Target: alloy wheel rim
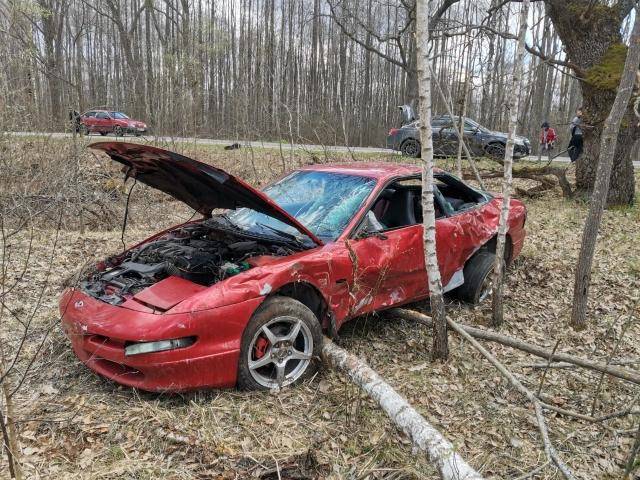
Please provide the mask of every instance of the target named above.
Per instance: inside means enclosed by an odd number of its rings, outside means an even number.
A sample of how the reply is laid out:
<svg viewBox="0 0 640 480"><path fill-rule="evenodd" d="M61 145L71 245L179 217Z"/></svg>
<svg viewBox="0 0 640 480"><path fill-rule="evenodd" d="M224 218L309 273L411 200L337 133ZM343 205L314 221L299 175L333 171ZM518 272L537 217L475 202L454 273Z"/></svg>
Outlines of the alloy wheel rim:
<svg viewBox="0 0 640 480"><path fill-rule="evenodd" d="M309 327L299 318L288 316L281 316L273 319L262 326L255 334L249 346L247 354L247 365L252 378L260 385L267 388L280 388L292 384L304 374L311 362L313 355L313 338Z"/></svg>
<svg viewBox="0 0 640 480"><path fill-rule="evenodd" d="M505 148L501 146L493 145L491 145L488 149L488 151L489 155L498 158L504 157L505 153Z"/></svg>
<svg viewBox="0 0 640 480"><path fill-rule="evenodd" d="M405 147L405 152L410 156L415 155L417 152L417 144L414 142L409 142Z"/></svg>

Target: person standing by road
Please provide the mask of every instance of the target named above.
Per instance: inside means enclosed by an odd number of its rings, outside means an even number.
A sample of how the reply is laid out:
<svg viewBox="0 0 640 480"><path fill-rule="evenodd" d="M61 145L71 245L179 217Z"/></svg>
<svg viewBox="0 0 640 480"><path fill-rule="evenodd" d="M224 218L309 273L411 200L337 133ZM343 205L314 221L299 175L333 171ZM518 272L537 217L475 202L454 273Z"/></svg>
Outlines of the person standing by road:
<svg viewBox="0 0 640 480"><path fill-rule="evenodd" d="M576 110L576 115L572 120L570 126L570 131L571 137L568 148L568 152L571 162L573 163L579 158L583 151L583 135L585 127L582 120L583 112L581 107Z"/></svg>
<svg viewBox="0 0 640 480"><path fill-rule="evenodd" d="M541 126L540 141L541 151L548 152L554 148L557 137L556 132L554 128L550 127L549 123L545 121Z"/></svg>

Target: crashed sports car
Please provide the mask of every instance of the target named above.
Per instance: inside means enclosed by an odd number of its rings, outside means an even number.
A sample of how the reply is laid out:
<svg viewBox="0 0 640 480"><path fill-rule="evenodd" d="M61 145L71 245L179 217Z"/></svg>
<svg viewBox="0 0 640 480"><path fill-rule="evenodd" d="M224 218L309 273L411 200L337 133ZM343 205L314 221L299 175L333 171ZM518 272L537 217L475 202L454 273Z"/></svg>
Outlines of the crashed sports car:
<svg viewBox="0 0 640 480"><path fill-rule="evenodd" d="M320 351L323 331L335 333L348 319L429 297L423 252L420 168L411 165L363 163L307 166L291 172L260 191L220 169L156 147L118 142L104 142L91 145L121 164L129 177L173 196L200 213L203 217L171 228L99 263L75 286L66 290L60 301L63 327L77 356L92 370L119 383L149 391L187 390L208 387L237 387L249 389L271 389L296 383L312 375ZM481 302L490 291L501 198L471 187L450 174L437 170L435 191L438 257L444 290L471 304ZM526 210L521 202L512 199L505 259L507 264L520 253L525 235Z"/></svg>

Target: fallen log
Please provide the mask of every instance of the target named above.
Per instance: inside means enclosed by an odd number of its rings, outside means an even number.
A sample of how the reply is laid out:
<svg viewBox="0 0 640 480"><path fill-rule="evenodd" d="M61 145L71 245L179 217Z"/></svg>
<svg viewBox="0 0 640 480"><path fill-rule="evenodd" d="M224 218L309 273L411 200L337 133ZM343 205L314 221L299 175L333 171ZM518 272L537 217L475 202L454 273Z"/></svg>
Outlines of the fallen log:
<svg viewBox="0 0 640 480"><path fill-rule="evenodd" d="M588 369L604 373L635 384L640 384L640 373L599 362L592 361L566 353L554 353L551 351L533 344L528 343L515 338L474 327L463 325L459 325L462 329L474 338L480 339L502 344L554 362L563 362L573 364ZM431 326L431 318L428 316L415 311L401 308L388 309L388 313L395 315L401 318Z"/></svg>
<svg viewBox="0 0 640 480"><path fill-rule="evenodd" d="M426 453L428 459L437 469L442 480L481 480L482 476L466 463L456 451L453 445L372 369L360 359L341 348L325 337L322 350L323 358L326 362L335 368L346 373L354 383L364 390L367 394L377 402L398 428L402 430L411 440L416 448Z"/></svg>

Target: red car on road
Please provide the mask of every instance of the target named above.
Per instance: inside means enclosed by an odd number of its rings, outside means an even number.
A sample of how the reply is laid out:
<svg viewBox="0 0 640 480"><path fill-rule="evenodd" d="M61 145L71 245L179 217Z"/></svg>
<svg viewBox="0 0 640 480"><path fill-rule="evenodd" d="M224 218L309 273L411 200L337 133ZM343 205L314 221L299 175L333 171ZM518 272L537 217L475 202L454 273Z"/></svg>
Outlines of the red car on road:
<svg viewBox="0 0 640 480"><path fill-rule="evenodd" d="M89 110L81 115L79 119L78 127L84 134L97 133L104 135L111 133L116 136L122 136L129 134L139 136L147 132L147 125L143 122L131 119L125 114L121 112L112 110Z"/></svg>
<svg viewBox="0 0 640 480"><path fill-rule="evenodd" d="M123 252L98 263L76 287L66 290L60 301L63 327L77 356L92 370L121 384L152 391L185 390L206 387L233 387L265 389L293 384L311 375L320 350L323 330L337 330L350 318L429 297L424 260L420 168L411 165L362 163L339 165L314 165L295 170L260 191L220 169L152 146L103 141L90 146L124 165L130 177L175 197L202 214L202 218L165 230ZM466 302L479 303L489 293L501 198L471 187L450 174L436 170L437 251L444 289ZM520 201L512 199L505 259L508 263L520 253L525 236L526 209Z"/></svg>

